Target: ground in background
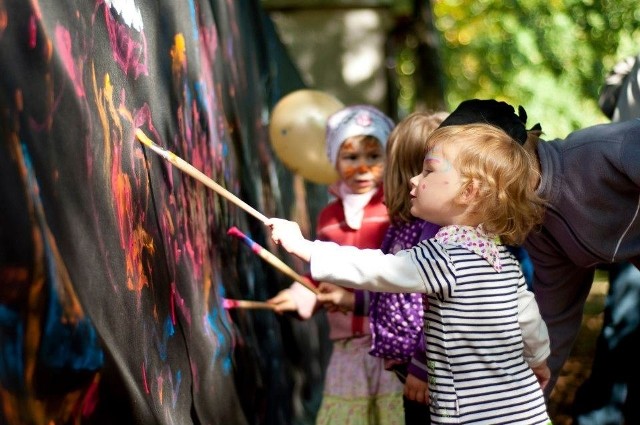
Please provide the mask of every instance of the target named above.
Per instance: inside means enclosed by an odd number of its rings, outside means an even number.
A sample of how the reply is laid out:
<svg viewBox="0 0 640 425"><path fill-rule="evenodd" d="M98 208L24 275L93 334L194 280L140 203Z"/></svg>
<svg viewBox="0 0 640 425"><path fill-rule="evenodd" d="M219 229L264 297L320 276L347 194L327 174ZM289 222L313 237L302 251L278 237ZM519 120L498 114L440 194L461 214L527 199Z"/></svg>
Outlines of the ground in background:
<svg viewBox="0 0 640 425"><path fill-rule="evenodd" d="M589 375L595 350L595 343L602 327L604 304L608 288L608 280L598 277L594 282L592 289L586 303L581 330L568 360L565 364L557 383L551 395L548 405L548 410L554 425L572 425L571 408L576 390Z"/></svg>

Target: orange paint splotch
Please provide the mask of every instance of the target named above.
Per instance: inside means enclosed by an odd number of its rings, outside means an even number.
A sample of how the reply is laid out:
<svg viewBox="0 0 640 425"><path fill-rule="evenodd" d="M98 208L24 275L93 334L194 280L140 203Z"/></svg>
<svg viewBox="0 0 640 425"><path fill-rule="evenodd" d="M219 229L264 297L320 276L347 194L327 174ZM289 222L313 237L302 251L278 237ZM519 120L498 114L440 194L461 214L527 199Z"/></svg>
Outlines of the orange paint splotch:
<svg viewBox="0 0 640 425"><path fill-rule="evenodd" d="M151 266L145 260L152 257L155 252L155 246L152 238L140 224L138 224L131 235L129 251L125 253L127 274L127 288L136 292L140 292L144 287L149 285L149 279L148 274L152 273Z"/></svg>
<svg viewBox="0 0 640 425"><path fill-rule="evenodd" d="M172 70L174 75L179 75L182 71L186 65L187 61L186 50L186 45L184 35L179 33L174 36L174 44L171 49L170 53L172 60Z"/></svg>

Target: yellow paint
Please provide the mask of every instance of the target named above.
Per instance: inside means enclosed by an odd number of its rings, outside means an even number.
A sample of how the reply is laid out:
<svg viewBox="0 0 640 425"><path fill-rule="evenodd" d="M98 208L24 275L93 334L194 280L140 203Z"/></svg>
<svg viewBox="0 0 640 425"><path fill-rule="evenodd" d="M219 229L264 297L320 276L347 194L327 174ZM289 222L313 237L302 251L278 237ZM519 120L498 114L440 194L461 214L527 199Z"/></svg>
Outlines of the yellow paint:
<svg viewBox="0 0 640 425"><path fill-rule="evenodd" d="M186 64L186 52L185 41L184 36L179 32L174 38L174 45L171 50L172 66L172 71L174 76L181 74L182 70Z"/></svg>
<svg viewBox="0 0 640 425"><path fill-rule="evenodd" d="M110 97L112 88L110 84L110 80L108 74L105 77L106 86L104 91L102 90L98 89L94 65L92 63L92 80L96 103L96 109L102 126L103 140L103 158L102 162L104 175L108 176L112 161L111 156L111 147L109 126L106 109L104 105L105 90L109 92L108 94Z"/></svg>
<svg viewBox="0 0 640 425"><path fill-rule="evenodd" d="M153 146L153 143L146 135L141 129L135 129L135 134L139 141L148 146L151 147Z"/></svg>
<svg viewBox="0 0 640 425"><path fill-rule="evenodd" d="M119 137L118 142L120 146L122 145L123 135L122 123L118 111L118 107L116 107L114 103L113 98L114 89L111 83L109 74L105 74L104 85L105 95L104 99L108 108L109 116L111 119L110 123L117 129Z"/></svg>

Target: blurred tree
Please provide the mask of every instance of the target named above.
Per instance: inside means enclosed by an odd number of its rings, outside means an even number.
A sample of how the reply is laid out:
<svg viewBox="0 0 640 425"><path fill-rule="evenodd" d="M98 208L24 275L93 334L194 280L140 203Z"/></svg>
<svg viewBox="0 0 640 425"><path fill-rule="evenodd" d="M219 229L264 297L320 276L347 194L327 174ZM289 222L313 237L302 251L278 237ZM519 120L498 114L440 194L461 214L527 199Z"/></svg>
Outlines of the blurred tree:
<svg viewBox="0 0 640 425"><path fill-rule="evenodd" d="M412 0L410 7L403 5L402 9L396 9L397 18L394 26L389 33L387 44L387 51L389 75L389 94L390 102L389 113L399 119L416 110L446 110L443 74L440 58L440 37L435 27L432 5L430 0Z"/></svg>
<svg viewBox="0 0 640 425"><path fill-rule="evenodd" d="M640 10L636 0L605 0L601 1L579 0L514 0L508 1L486 0L432 0L436 26L442 37L441 53L446 84L446 101L452 107L469 97L498 98L513 104L521 104L527 109L531 123L540 121L548 137L563 137L572 130L605 121L596 102L604 78L616 61L625 56L637 53L637 41L640 36Z"/></svg>
<svg viewBox="0 0 640 425"><path fill-rule="evenodd" d="M640 36L640 9L636 0L323 0L261 0L272 9L311 8L325 11L354 8L391 8L396 16L395 24L389 33L386 64L388 73L389 113L399 119L417 109L453 108L462 100L473 97L496 98L526 107L531 123L541 122L547 137L563 137L570 131L606 120L596 103L600 88L607 73L619 59L637 53Z"/></svg>

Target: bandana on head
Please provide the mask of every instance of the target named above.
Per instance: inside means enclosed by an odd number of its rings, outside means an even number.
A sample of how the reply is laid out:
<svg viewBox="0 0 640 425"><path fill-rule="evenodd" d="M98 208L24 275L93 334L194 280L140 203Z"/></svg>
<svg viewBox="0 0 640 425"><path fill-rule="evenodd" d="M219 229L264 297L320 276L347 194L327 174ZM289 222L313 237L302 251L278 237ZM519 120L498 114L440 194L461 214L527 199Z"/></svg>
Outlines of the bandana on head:
<svg viewBox="0 0 640 425"><path fill-rule="evenodd" d="M455 245L465 248L487 260L492 267L499 273L502 269L498 247L500 241L497 236L487 233L483 230L482 225L475 227L467 226L451 225L443 227L439 230L435 237L436 241L443 245Z"/></svg>
<svg viewBox="0 0 640 425"><path fill-rule="evenodd" d="M388 137L394 126L394 122L387 116L379 110L374 107L367 105L355 105L344 108L333 114L328 119L326 129L326 141L327 155L331 164L335 167L340 147L347 138L355 136L373 136L380 142L383 148L385 148Z"/></svg>

